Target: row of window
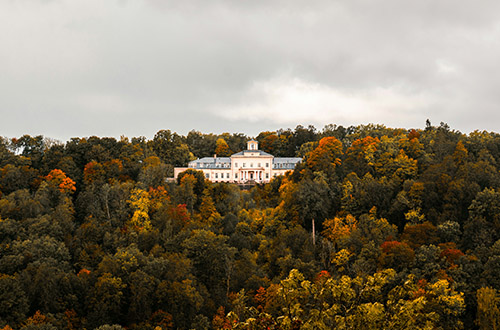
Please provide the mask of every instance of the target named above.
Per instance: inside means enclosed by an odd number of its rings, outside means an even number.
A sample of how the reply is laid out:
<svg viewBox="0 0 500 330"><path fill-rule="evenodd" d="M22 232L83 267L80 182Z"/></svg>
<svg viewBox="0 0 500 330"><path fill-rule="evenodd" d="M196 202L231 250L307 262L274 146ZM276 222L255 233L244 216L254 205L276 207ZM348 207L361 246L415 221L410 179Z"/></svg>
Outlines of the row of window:
<svg viewBox="0 0 500 330"><path fill-rule="evenodd" d="M291 163L276 163L278 164L274 164L274 168L288 168L292 169L295 168L295 164Z"/></svg>
<svg viewBox="0 0 500 330"><path fill-rule="evenodd" d="M242 167L244 168L246 167L246 163L242 163ZM269 167L269 163L265 163L265 167L267 168ZM238 166L238 164L236 161L235 163L235 168L239 167ZM250 168L252 168L254 164L252 163L250 163ZM258 162L257 167L261 167L261 163L259 163Z"/></svg>
<svg viewBox="0 0 500 330"><path fill-rule="evenodd" d="M200 168L230 168L230 163L218 163L214 165L213 163L197 163L196 162L195 167ZM273 164L273 168L286 168L293 169L296 165L292 163L275 163L277 164ZM257 168L260 168L262 164L261 163L257 163ZM242 167L246 169L246 163L242 163ZM250 168L254 168L254 163L250 163ZM265 163L265 167L267 168L269 167L269 163ZM238 164L239 163L235 162L235 168L238 168Z"/></svg>
<svg viewBox="0 0 500 330"><path fill-rule="evenodd" d="M219 173L213 173L213 178L218 179L219 177ZM210 178L210 174L208 173L206 173L205 176L208 180ZM235 173L234 175L234 179L238 179L238 173ZM220 173L220 178L223 179L224 179L224 173ZM268 179L269 179L269 173L265 173L265 178ZM228 179L230 178L230 174L228 173L226 173L226 179ZM273 175L276 176L276 174Z"/></svg>
<svg viewBox="0 0 500 330"><path fill-rule="evenodd" d="M219 168L230 168L230 163L197 163L196 162L195 167L202 168L214 168L212 167Z"/></svg>

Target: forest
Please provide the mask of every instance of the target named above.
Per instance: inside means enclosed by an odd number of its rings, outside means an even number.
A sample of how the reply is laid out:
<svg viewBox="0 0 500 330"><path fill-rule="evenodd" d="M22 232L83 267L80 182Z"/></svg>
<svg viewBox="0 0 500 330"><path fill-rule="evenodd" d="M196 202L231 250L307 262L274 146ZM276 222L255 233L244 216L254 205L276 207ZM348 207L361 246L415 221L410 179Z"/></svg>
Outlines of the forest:
<svg viewBox="0 0 500 330"><path fill-rule="evenodd" d="M44 136L0 137L0 330L97 329L101 330L234 329L500 329L500 133L477 131L467 134L451 129L445 122L435 127L428 120L423 129L401 129L372 124L346 127L330 124L319 130L312 126L264 132L255 137L261 150L282 157L303 157L303 161L292 171L265 184L243 189L234 184L208 182L202 172L189 169L171 181L174 166L186 166L188 161L207 156L226 156L245 149L249 137L241 133L207 134L193 130L185 136L163 129L150 140L143 137L81 137L62 142Z"/></svg>

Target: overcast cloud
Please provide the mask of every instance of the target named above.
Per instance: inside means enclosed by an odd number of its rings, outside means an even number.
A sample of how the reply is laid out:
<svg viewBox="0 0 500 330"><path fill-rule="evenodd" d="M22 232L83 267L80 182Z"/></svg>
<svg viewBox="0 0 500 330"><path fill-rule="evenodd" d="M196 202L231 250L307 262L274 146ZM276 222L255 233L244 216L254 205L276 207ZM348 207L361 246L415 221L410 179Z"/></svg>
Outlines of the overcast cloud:
<svg viewBox="0 0 500 330"><path fill-rule="evenodd" d="M262 131L312 124L320 129L327 124L354 125L378 122L391 127L423 128L428 117L434 125L444 120L452 128L467 133L475 129L500 131L500 1L441 0L402 1L398 0L294 1L122 0L2 0L0 6L0 135L12 137L28 133L66 140L73 136L144 136L151 138L159 129L169 129L185 134L192 129L208 132L240 132L253 136Z"/></svg>

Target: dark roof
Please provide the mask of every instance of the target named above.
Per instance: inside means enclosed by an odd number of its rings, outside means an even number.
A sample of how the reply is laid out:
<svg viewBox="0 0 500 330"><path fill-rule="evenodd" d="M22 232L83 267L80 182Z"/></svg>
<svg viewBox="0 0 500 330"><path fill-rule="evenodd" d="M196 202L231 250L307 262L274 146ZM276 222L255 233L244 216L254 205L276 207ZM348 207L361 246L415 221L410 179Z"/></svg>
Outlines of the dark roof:
<svg viewBox="0 0 500 330"><path fill-rule="evenodd" d="M260 150L243 150L245 151L241 151L230 156L243 156L245 152L259 153L260 156L274 156L270 154Z"/></svg>
<svg viewBox="0 0 500 330"><path fill-rule="evenodd" d="M230 157L205 157L200 159L199 159L189 162L192 163L230 163L231 161Z"/></svg>
<svg viewBox="0 0 500 330"><path fill-rule="evenodd" d="M302 161L302 158L294 157L276 157L273 159L273 163L297 163Z"/></svg>

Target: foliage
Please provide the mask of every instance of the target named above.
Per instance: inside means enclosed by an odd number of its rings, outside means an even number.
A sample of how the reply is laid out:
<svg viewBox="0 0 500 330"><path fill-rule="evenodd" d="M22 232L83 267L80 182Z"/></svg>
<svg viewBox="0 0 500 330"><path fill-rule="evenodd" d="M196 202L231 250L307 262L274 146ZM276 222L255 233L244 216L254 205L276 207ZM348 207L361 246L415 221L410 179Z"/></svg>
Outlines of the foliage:
<svg viewBox="0 0 500 330"><path fill-rule="evenodd" d="M195 157L228 156L245 148L248 137L240 133L204 134L193 130L186 136L161 129L151 140L142 137L100 138L95 136L74 138L63 144L37 135L0 139L0 328L7 329L340 329L499 329L500 249L500 134L476 131L466 135L451 129L444 123L436 127L428 122L425 129L395 129L373 124L346 127L328 124L321 131L311 126L262 132L255 137L261 149L276 156L305 158L293 171L247 190L232 184L208 182L203 172L188 168L173 181L164 179L173 175L173 166L184 166Z"/></svg>

